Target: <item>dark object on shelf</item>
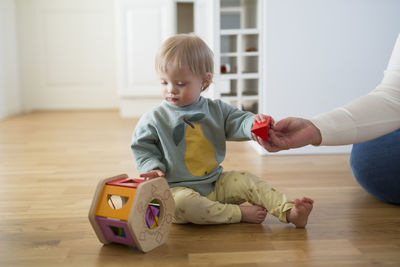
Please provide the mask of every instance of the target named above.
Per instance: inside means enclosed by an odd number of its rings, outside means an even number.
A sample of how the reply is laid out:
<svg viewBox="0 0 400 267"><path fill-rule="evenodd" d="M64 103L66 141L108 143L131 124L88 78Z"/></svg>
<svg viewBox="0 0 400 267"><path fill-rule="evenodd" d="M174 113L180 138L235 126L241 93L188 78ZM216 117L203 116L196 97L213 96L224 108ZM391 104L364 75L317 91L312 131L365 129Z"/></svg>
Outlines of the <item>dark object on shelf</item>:
<svg viewBox="0 0 400 267"><path fill-rule="evenodd" d="M226 73L230 72L230 65L228 64L224 64L222 65L221 66L221 73Z"/></svg>
<svg viewBox="0 0 400 267"><path fill-rule="evenodd" d="M256 52L257 50L258 49L254 47L250 47L246 49L246 52Z"/></svg>

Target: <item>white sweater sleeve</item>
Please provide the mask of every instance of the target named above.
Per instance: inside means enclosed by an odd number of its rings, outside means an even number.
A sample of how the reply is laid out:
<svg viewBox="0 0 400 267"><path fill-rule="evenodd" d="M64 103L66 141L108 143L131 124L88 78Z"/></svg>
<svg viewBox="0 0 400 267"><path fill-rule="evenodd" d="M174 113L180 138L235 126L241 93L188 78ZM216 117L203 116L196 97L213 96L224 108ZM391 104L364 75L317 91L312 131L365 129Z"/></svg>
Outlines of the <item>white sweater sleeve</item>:
<svg viewBox="0 0 400 267"><path fill-rule="evenodd" d="M322 139L321 145L342 145L358 143L379 137L400 128L400 35L399 35L392 53L387 69L384 73L384 77L380 84L372 92L353 101L344 106L323 114L318 115L311 120L314 125L321 131Z"/></svg>

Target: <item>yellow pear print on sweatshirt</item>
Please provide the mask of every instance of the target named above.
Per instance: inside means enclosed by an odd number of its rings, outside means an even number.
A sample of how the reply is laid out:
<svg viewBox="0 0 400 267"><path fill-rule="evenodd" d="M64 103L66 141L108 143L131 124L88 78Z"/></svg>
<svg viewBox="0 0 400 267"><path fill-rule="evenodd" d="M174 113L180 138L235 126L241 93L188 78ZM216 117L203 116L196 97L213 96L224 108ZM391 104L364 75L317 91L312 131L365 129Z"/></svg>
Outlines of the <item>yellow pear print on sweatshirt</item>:
<svg viewBox="0 0 400 267"><path fill-rule="evenodd" d="M194 123L190 125L187 125L185 133L186 146L185 161L186 166L190 173L195 176L201 176L206 175L212 171L217 166L217 162L213 145L210 142L204 135L201 125Z"/></svg>

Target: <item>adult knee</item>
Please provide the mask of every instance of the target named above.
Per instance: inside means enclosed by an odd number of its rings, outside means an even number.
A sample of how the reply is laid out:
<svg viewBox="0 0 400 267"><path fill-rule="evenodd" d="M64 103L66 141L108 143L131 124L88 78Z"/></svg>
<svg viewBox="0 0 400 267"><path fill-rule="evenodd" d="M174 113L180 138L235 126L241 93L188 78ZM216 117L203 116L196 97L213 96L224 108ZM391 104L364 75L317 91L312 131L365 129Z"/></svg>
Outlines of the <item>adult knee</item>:
<svg viewBox="0 0 400 267"><path fill-rule="evenodd" d="M380 200L391 203L400 204L400 130L397 131L376 139L366 142L354 145L351 154L350 163L353 174L358 183L369 193Z"/></svg>

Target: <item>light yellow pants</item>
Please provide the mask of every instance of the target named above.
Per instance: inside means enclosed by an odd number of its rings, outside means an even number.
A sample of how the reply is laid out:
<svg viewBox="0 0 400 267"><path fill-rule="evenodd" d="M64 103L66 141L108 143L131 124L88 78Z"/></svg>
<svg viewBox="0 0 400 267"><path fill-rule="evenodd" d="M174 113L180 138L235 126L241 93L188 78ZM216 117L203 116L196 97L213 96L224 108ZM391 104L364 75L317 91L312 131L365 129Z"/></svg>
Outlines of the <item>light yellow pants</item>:
<svg viewBox="0 0 400 267"><path fill-rule="evenodd" d="M272 187L264 180L246 171L232 171L228 172L223 172L216 181L214 191L205 197L201 195L197 192L187 187L175 187L171 189L176 204L175 212L174 223L214 224L235 223L240 222L242 217L241 211L239 205L246 202L266 208L269 213L277 217L281 222L287 222L286 217L286 211L290 209L294 206L293 201L288 201L285 195L281 193Z"/></svg>

